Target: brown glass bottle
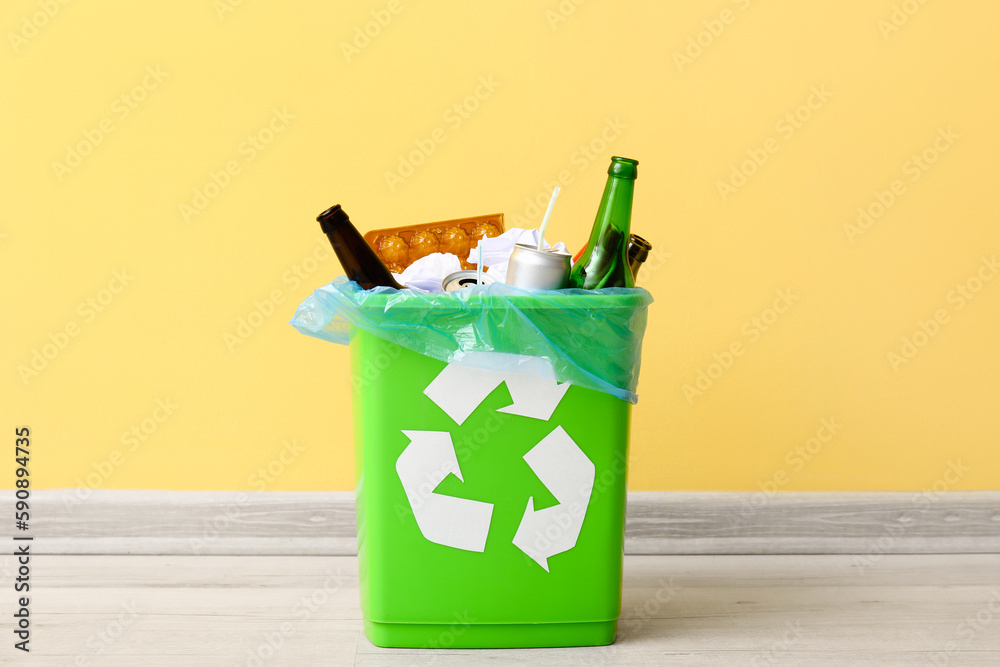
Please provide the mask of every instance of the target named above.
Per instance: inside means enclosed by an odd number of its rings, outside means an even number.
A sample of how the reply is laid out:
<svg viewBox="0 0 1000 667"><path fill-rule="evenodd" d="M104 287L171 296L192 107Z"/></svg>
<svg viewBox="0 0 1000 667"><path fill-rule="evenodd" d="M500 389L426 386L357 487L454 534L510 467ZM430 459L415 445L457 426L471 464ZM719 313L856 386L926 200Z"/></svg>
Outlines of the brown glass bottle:
<svg viewBox="0 0 1000 667"><path fill-rule="evenodd" d="M321 213L317 218L323 231L327 236L349 279L357 283L364 289L370 289L377 286L386 286L404 290L402 285L398 284L388 269L354 226L347 215L338 204Z"/></svg>
<svg viewBox="0 0 1000 667"><path fill-rule="evenodd" d="M635 234L630 234L627 250L627 254L629 267L634 279L638 279L638 273L641 266L646 260L652 248L651 244L643 238Z"/></svg>

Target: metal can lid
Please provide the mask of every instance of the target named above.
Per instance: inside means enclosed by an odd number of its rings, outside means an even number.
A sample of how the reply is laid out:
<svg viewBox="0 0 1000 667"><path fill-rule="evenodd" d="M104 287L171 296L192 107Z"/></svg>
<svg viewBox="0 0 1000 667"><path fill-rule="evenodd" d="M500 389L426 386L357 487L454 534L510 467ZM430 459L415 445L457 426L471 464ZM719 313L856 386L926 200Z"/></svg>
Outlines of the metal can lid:
<svg viewBox="0 0 1000 667"><path fill-rule="evenodd" d="M447 275L442 282L442 287L445 292L455 291L478 284L477 277L477 271L473 270L463 270ZM492 284L497 280L485 272L482 275L482 284Z"/></svg>

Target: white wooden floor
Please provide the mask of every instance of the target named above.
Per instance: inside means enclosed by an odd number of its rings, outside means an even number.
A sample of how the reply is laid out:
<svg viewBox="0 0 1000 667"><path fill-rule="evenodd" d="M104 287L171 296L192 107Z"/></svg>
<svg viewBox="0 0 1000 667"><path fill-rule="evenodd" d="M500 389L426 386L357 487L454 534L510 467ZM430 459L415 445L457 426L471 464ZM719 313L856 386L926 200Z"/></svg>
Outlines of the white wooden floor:
<svg viewBox="0 0 1000 667"><path fill-rule="evenodd" d="M32 561L31 584L32 651L29 656L14 650L9 627L15 593L5 584L0 602L5 620L0 662L31 665L139 667L160 666L383 665L387 666L624 665L797 665L922 665L977 666L1000 665L1000 555L887 555L857 568L855 556L631 556L626 558L621 627L616 645L601 648L455 651L386 650L372 646L362 634L354 557L118 556L34 556ZM14 564L10 556L0 559L7 583Z"/></svg>

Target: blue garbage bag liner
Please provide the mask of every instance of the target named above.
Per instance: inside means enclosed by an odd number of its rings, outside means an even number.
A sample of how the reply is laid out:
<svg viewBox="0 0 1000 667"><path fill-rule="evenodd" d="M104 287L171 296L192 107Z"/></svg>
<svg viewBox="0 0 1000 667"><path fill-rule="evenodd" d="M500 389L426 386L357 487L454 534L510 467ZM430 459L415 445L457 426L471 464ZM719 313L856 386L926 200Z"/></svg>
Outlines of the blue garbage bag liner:
<svg viewBox="0 0 1000 667"><path fill-rule="evenodd" d="M523 363L545 359L555 379L605 392L634 404L640 368L642 340L652 296L642 288L567 289L555 291L525 290L501 283L471 286L452 292L429 293L414 289L398 290L384 286L366 290L343 276L316 290L300 304L291 323L299 332L331 342L348 345L356 327L402 347L450 363L463 364L506 372L538 372L538 363Z"/></svg>

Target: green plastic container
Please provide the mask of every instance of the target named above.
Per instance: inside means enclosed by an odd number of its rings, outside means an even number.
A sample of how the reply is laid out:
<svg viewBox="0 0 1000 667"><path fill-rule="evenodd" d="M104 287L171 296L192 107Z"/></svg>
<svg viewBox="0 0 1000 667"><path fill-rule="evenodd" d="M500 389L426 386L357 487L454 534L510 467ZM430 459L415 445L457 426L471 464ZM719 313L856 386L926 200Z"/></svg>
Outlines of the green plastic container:
<svg viewBox="0 0 1000 667"><path fill-rule="evenodd" d="M439 391L434 399L424 392L449 365L358 329L351 343L360 591L365 633L374 645L385 647L452 648L583 646L611 644L615 639L620 612L630 404L609 394L570 384L547 419L502 412L513 403L510 384L498 383L468 416L457 420L440 406L467 389ZM432 531L417 518L442 528L442 505L454 510L457 503L486 540L478 546L468 532ZM553 484L552 463L560 451L566 454L564 478ZM452 448L462 479L444 462ZM550 466L530 455L544 449ZM530 412L521 396L514 410ZM483 530L486 504L491 505L487 530ZM532 557L514 542L531 545ZM463 547L442 543L462 538Z"/></svg>

